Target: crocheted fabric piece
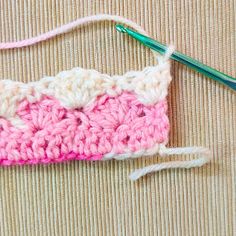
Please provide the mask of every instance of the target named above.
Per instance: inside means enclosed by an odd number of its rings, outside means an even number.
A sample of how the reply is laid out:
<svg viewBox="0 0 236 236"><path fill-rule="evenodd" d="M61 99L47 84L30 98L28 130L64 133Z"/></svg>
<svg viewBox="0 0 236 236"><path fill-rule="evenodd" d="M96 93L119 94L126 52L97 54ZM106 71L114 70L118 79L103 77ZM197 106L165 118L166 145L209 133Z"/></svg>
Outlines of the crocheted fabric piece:
<svg viewBox="0 0 236 236"><path fill-rule="evenodd" d="M141 71L129 72L122 76L111 76L92 70L77 68L68 71L64 71L53 77L45 77L39 81L26 84L7 80L0 80L0 165L22 164L52 163L75 159L80 160L96 160L134 156L156 153L161 146L165 146L168 141L169 121L167 114L167 103L166 99L168 86L171 80L169 64L167 60L164 64L153 67L148 67Z"/></svg>

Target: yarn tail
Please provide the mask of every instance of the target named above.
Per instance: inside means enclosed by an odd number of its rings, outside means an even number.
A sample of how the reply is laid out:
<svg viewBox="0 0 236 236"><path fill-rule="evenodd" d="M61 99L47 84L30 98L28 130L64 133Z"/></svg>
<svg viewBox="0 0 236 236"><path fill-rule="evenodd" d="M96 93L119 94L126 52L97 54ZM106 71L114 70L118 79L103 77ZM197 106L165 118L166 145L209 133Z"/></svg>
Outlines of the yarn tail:
<svg viewBox="0 0 236 236"><path fill-rule="evenodd" d="M193 147L173 148L167 148L163 146L159 152L161 156L172 155L178 155L195 154L199 156L199 158L194 160L182 161L175 161L167 162L159 164L156 164L144 167L145 168L138 169L131 173L129 177L132 180L136 180L148 174L166 169L183 168L187 169L196 167L200 167L209 162L211 158L211 154L209 150L209 149L202 147Z"/></svg>

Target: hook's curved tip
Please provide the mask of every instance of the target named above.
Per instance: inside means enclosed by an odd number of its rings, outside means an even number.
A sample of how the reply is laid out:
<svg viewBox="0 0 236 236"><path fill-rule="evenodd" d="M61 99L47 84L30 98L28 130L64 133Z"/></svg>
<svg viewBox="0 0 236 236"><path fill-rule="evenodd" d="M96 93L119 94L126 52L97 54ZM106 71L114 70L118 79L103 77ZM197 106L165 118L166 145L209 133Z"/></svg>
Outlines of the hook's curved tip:
<svg viewBox="0 0 236 236"><path fill-rule="evenodd" d="M118 24L115 26L117 31L122 33L126 33L127 32L126 28L122 25Z"/></svg>

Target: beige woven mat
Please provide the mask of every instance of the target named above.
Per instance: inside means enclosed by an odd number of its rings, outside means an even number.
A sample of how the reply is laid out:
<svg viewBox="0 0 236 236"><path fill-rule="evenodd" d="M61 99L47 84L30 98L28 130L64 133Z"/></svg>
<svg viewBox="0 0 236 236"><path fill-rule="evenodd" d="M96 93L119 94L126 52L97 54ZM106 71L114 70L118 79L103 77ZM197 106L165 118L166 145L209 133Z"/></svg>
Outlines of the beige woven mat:
<svg viewBox="0 0 236 236"><path fill-rule="evenodd" d="M130 182L127 177L131 170L155 161L160 162L165 160L156 157L150 160L97 163L74 162L47 166L0 168L0 235L188 235L209 235L230 236L235 235L236 225L236 95L225 87L192 71L177 63L172 63L173 80L169 92L169 112L171 123L170 146L202 145L210 147L214 154L214 162L200 169L163 171L144 178L137 182ZM177 49L211 66L235 77L236 73L235 11L236 7L234 0L175 0L171 1L153 0L138 1L124 0L101 1L71 0L66 1L52 0L33 1L33 0L12 1L0 0L0 42L24 39L44 32L83 16L99 13L117 14L132 19L141 25L155 38L164 43L174 43ZM77 66L96 69L111 74L120 74L132 69L142 69L145 65L154 65L154 60L149 50L129 38L115 32L113 23L107 22L95 24L78 29L52 40L24 49L0 51L0 78L8 78L25 82L38 80L45 75L54 75L58 72Z"/></svg>

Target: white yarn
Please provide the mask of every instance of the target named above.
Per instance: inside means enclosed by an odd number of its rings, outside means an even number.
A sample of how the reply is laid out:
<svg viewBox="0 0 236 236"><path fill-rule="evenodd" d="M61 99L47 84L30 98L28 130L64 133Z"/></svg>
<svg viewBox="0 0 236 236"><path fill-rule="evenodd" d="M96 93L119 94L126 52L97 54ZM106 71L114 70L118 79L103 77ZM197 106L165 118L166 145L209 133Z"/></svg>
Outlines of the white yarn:
<svg viewBox="0 0 236 236"><path fill-rule="evenodd" d="M94 70L88 70L80 68L75 68L71 70L61 72L54 77L46 77L36 82L31 82L26 84L9 80L4 80L0 81L0 116L11 120L15 124L20 124L19 120L15 116L17 104L25 98L32 103L38 101L44 95L55 97L65 108L74 108L83 107L93 100L98 96L106 93L111 96L115 96L119 94L123 91L131 91L135 93L142 104L154 104L166 97L168 86L171 80L171 78L168 61L167 60L160 70L158 65L154 67L148 67L141 71L131 71L121 76L110 76L106 74L102 74Z"/></svg>
<svg viewBox="0 0 236 236"><path fill-rule="evenodd" d="M211 157L209 150L209 149L202 147L193 147L173 148L166 148L163 144L159 150L159 153L161 156L166 155L170 155L177 154L175 155L188 154L196 154L201 155L198 159L186 161L174 161L151 165L140 169L136 170L130 174L129 178L132 180L136 180L145 175L154 172L160 171L166 169L183 168L187 169L195 167L200 167L210 161Z"/></svg>
<svg viewBox="0 0 236 236"><path fill-rule="evenodd" d="M153 147L149 149L145 149L139 150L135 152L133 152L129 150L124 150L124 153L120 154L117 154L113 152L109 153L105 155L104 154L103 160L107 160L114 159L118 160L133 159L146 156L147 157L149 157L156 154L160 153L160 150L164 147L162 146L166 147L165 146L164 142L163 144L157 144Z"/></svg>
<svg viewBox="0 0 236 236"><path fill-rule="evenodd" d="M174 161L151 165L140 169L136 170L130 174L129 178L132 180L136 180L150 173L160 171L165 169L184 168L188 169L195 167L200 167L205 164L209 162L211 158L211 154L208 148L202 147L194 147L196 146L190 147L170 148L166 148L165 143L161 144L157 144L150 149L133 152L126 150L125 153L120 154L110 153L104 156L103 160L112 160L110 159L122 160L133 159L141 157L150 157L157 154L161 156L174 155L181 155L192 154L200 155L199 159L184 161Z"/></svg>

